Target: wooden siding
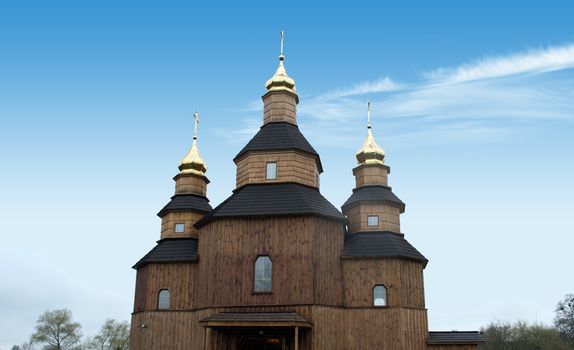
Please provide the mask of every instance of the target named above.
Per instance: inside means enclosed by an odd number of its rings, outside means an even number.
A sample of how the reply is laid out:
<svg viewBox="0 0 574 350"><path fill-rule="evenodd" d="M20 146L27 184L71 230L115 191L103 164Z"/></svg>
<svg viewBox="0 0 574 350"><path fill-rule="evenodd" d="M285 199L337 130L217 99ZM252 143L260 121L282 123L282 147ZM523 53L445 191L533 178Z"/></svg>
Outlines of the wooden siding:
<svg viewBox="0 0 574 350"><path fill-rule="evenodd" d="M188 175L178 175L174 178L175 180L175 194L196 194L202 196L206 196L207 185L209 181L206 177L192 174Z"/></svg>
<svg viewBox="0 0 574 350"><path fill-rule="evenodd" d="M168 289L170 292L170 298L171 310L189 310L196 307L194 295L196 279L197 267L197 263L152 263L138 270L136 281L136 291L134 312L154 310L157 309L158 296L160 289Z"/></svg>
<svg viewBox="0 0 574 350"><path fill-rule="evenodd" d="M425 309L424 296L423 263L401 259L343 259L344 291L344 305L348 307L369 307L373 305L372 288L378 284L384 284L387 289L388 306L393 307L401 307L418 308Z"/></svg>
<svg viewBox="0 0 574 350"><path fill-rule="evenodd" d="M388 231L400 233L400 212L399 208L386 204L362 204L348 210L345 214L349 220L349 232L352 233L364 231ZM379 218L379 225L375 227L368 226L367 221L367 217L370 215L377 215Z"/></svg>
<svg viewBox="0 0 574 350"><path fill-rule="evenodd" d="M397 350L427 350L426 341L428 334L426 310L403 308L362 308L348 309L315 305L301 306L252 307L236 308L215 308L195 310L187 312L175 311L153 311L133 314L132 318L131 349L136 350L168 349L172 350L195 349L235 349L239 335L236 330L209 329L201 326L199 320L219 312L228 311L259 312L296 312L304 316L314 324L311 330L300 330L299 350L321 350L325 349L336 350L390 349ZM287 337L288 345L287 349L295 349L291 337ZM466 348L448 348L453 350Z"/></svg>
<svg viewBox="0 0 574 350"><path fill-rule="evenodd" d="M271 92L263 96L264 110L264 119L263 123L264 125L270 122L286 122L297 125L296 112L297 96L286 92Z"/></svg>
<svg viewBox="0 0 574 350"><path fill-rule="evenodd" d="M134 308L134 312L144 311L146 306L146 301L148 297L148 280L149 272L148 265L137 269L136 282Z"/></svg>
<svg viewBox="0 0 574 350"><path fill-rule="evenodd" d="M172 311L158 311L139 313L132 315L130 338L130 350L158 350L162 349L177 350L187 350L191 349L195 350L204 349L205 337L205 329L199 325L199 320L209 315L209 310L200 310L192 312Z"/></svg>
<svg viewBox="0 0 574 350"><path fill-rule="evenodd" d="M368 185L388 185L388 170L385 166L373 165L362 165L353 169L353 173L355 177L356 181L356 188L363 186Z"/></svg>
<svg viewBox="0 0 574 350"><path fill-rule="evenodd" d="M161 231L161 239L168 238L173 238L192 237L197 238L199 235L199 231L193 227L196 222L204 216L204 214L201 214L187 211L189 212L172 212L168 213L162 218ZM181 223L185 224L185 228L183 233L175 233L175 223Z"/></svg>
<svg viewBox="0 0 574 350"><path fill-rule="evenodd" d="M262 183L272 183L291 182L300 183L309 186L318 187L318 171L315 158L311 156L294 151L272 152L268 151L260 153L253 152L249 153L244 157L237 161L236 187L240 187L247 184ZM276 180L266 180L266 164L269 162L277 162L276 176Z"/></svg>
<svg viewBox="0 0 574 350"><path fill-rule="evenodd" d="M338 260L342 252L344 233L342 224L322 218L310 216L297 217L277 217L234 219L220 219L209 224L202 228L199 244L200 271L199 275L202 285L197 294L198 302L201 306L274 305L313 304L315 300L336 305L342 305L341 274ZM253 293L253 265L258 255L269 255L273 264L273 293L261 294Z"/></svg>
<svg viewBox="0 0 574 350"><path fill-rule="evenodd" d="M478 350L479 346L475 344L443 344L445 345L437 344L430 344L428 345L427 346L427 350Z"/></svg>

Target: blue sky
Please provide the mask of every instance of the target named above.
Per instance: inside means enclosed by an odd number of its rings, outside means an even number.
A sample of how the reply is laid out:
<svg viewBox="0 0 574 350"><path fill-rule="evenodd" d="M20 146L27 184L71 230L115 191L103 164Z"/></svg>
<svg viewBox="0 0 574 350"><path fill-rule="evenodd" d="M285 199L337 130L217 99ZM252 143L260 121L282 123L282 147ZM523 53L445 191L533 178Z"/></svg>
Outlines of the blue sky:
<svg viewBox="0 0 574 350"><path fill-rule="evenodd" d="M263 84L277 68L279 30L285 30L286 71L296 80L300 98L299 121L301 130L321 155L325 171L321 180L323 195L338 207L352 193L354 156L365 135L366 99L373 100L374 137L386 151L394 192L408 205L401 224L407 239L430 259L424 278L431 330L476 329L495 319L552 321L555 304L574 289L571 268L574 198L572 153L574 143L574 28L571 23L574 7L570 2L411 1L394 4L378 2L324 3L273 2L257 3L199 3L168 1L7 1L0 3L0 235L0 347L4 349L28 339L38 315L48 309L69 307L87 335L92 335L107 317L128 321L132 307L135 273L130 267L159 239L160 220L155 215L173 193L177 165L191 144L193 111L201 112L199 147L209 167L209 196L214 206L226 198L234 188L234 156L261 126Z"/></svg>

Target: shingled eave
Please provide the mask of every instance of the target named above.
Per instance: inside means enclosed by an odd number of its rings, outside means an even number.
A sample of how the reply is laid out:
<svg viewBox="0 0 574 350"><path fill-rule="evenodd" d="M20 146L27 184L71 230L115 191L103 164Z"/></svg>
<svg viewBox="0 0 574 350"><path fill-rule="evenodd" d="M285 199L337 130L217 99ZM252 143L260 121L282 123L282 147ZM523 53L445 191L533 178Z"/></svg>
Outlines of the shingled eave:
<svg viewBox="0 0 574 350"><path fill-rule="evenodd" d="M171 263L192 262L196 262L198 258L198 239L196 238L184 237L186 238L168 238L157 241L157 244L135 264L131 267L136 270L146 265L153 263ZM179 247L175 246L179 244Z"/></svg>
<svg viewBox="0 0 574 350"><path fill-rule="evenodd" d="M321 194L317 188L295 183L271 183L269 184L248 184L234 190L232 195L196 223L194 227L199 229L206 224L219 218L271 217L289 217L306 215L324 217L346 224L349 220L325 198Z"/></svg>
<svg viewBox="0 0 574 350"><path fill-rule="evenodd" d="M209 212L213 209L209 203L209 199L205 196L202 196L194 194L177 194L172 196L170 202L163 207L157 214L160 218L164 216L170 212L176 212L193 211L201 214L205 214Z"/></svg>
<svg viewBox="0 0 574 350"><path fill-rule="evenodd" d="M486 342L486 340L481 332L475 331L429 331L429 335L427 339L427 344L436 345L472 345L484 343Z"/></svg>
<svg viewBox="0 0 574 350"><path fill-rule="evenodd" d="M251 153L255 153L273 151L296 151L314 157L319 171L322 174L323 169L319 154L317 152L299 130L298 126L287 122L272 122L263 125L257 133L238 154L232 159L236 163L241 159Z"/></svg>
<svg viewBox="0 0 574 350"><path fill-rule="evenodd" d="M398 208L402 214L405 210L405 203L394 194L391 187L382 185L369 185L367 186L363 186L353 189L353 193L341 207L343 212L345 212L351 208L363 204L388 204Z"/></svg>
<svg viewBox="0 0 574 350"><path fill-rule="evenodd" d="M382 259L395 258L412 260L423 263L424 268L428 263L428 259L411 244L405 239L403 234L389 231L365 231L345 235L345 239L343 251L341 259Z"/></svg>

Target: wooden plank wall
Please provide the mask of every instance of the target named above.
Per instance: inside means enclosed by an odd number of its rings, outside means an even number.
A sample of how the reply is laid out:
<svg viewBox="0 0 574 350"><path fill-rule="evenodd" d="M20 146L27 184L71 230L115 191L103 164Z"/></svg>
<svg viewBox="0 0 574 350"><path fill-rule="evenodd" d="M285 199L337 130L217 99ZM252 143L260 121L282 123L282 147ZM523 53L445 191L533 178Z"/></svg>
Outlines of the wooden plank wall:
<svg viewBox="0 0 574 350"><path fill-rule="evenodd" d="M196 349L203 349L205 339L204 337L205 329L199 325L198 321L210 313L205 310L200 310L193 312L171 311L157 311L138 313L132 316L130 339L130 350L152 350L167 349L171 350Z"/></svg>
<svg viewBox="0 0 574 350"><path fill-rule="evenodd" d="M271 183L291 182L300 183L308 186L319 187L318 180L318 171L316 162L314 157L301 153L292 151L272 152L267 151L263 153L257 153L253 152L237 161L236 187L240 187L246 184L259 183ZM266 180L266 162L277 162L276 176L276 180Z"/></svg>
<svg viewBox="0 0 574 350"><path fill-rule="evenodd" d="M196 308L194 293L194 288L198 266L194 263L162 263L160 264L149 264L139 269L136 280L136 291L134 312L157 309L158 296L160 289L169 289L171 296L170 302L172 310L188 310Z"/></svg>
<svg viewBox="0 0 574 350"><path fill-rule="evenodd" d="M147 300L148 296L148 281L149 271L148 266L144 266L137 270L136 281L135 295L134 308L134 312L138 312L143 311L146 309Z"/></svg>
<svg viewBox="0 0 574 350"><path fill-rule="evenodd" d="M446 344L442 345L436 344L430 344L427 346L427 350L478 350L479 346L475 344Z"/></svg>
<svg viewBox="0 0 574 350"><path fill-rule="evenodd" d="M264 110L264 125L270 122L286 122L297 125L296 114L297 96L287 92L278 91L276 92L268 92L263 96Z"/></svg>
<svg viewBox="0 0 574 350"><path fill-rule="evenodd" d="M390 259L342 259L345 288L344 286L344 305L350 307L369 307L373 305L372 289L377 284L384 284L387 288L388 306L400 306L412 308L425 308L424 295L423 263L409 260L388 258Z"/></svg>
<svg viewBox="0 0 574 350"><path fill-rule="evenodd" d="M341 277L341 272L338 265L343 243L343 224L316 217L306 216L304 217L279 217L240 219L220 219L209 224L203 228L199 242L200 266L199 266L201 286L197 291L198 302L201 307L212 306L313 304L315 296L322 302L342 305ZM269 255L273 264L273 294L257 294L253 292L254 262L259 255ZM227 293L219 293L224 289Z"/></svg>
<svg viewBox="0 0 574 350"><path fill-rule="evenodd" d="M359 187L367 185L388 185L388 171L385 166L375 165L362 165L352 170L356 180L356 187Z"/></svg>
<svg viewBox="0 0 574 350"><path fill-rule="evenodd" d="M188 312L174 311L152 311L134 314L132 318L132 327L131 350L147 350L168 349L172 350L195 349L235 349L238 334L234 331L207 330L199 324L199 320L213 314L224 311L265 312L296 312L312 320L313 330L301 330L300 349L305 350L315 349L346 350L388 349L399 350L427 350L426 339L428 332L425 310L402 308L354 308L346 309L338 307L318 306L280 306L272 307L224 308L202 309ZM209 347L205 348L207 332L211 332L208 341ZM460 348L449 348L444 350L471 350L464 347ZM433 350L443 350L438 347Z"/></svg>
<svg viewBox="0 0 574 350"><path fill-rule="evenodd" d="M162 218L161 231L161 239L168 238L175 238L190 237L197 238L199 235L199 230L198 230L192 226L205 215L188 211L186 212L172 212L168 213ZM185 223L185 229L183 233L175 233L175 223Z"/></svg>
<svg viewBox="0 0 574 350"><path fill-rule="evenodd" d="M323 218L308 216L304 217L278 217L243 219L221 219L208 224L202 229L199 241L199 263L150 264L138 270L134 314L132 320L132 349L204 349L206 330L199 325L198 320L221 311L296 312L308 318L314 325L312 331L302 331L301 349L374 349L421 350L426 349L427 326L421 263L397 259L357 260L348 259L340 260L343 243L343 225ZM273 262L273 294L253 294L253 263L259 254L269 254ZM372 308L372 287L378 283L387 284L390 308ZM213 342L211 349L233 348L234 341L228 333L214 332L209 338ZM156 311L158 291L164 287L171 291L172 310Z"/></svg>
<svg viewBox="0 0 574 350"><path fill-rule="evenodd" d="M363 204L351 208L345 213L349 220L349 232L352 233L363 231L388 231L400 233L400 212L399 208L386 204ZM379 219L379 226L375 227L369 227L367 223L367 215L378 215Z"/></svg>
<svg viewBox="0 0 574 350"><path fill-rule="evenodd" d="M206 195L208 181L206 177L193 174L188 174L184 175L178 174L175 178L175 194L194 194L202 196Z"/></svg>
<svg viewBox="0 0 574 350"><path fill-rule="evenodd" d="M365 350L370 349L417 350L426 350L426 339L428 332L426 310L402 308L357 308L347 309L316 306L313 312L314 327L313 332L313 349Z"/></svg>

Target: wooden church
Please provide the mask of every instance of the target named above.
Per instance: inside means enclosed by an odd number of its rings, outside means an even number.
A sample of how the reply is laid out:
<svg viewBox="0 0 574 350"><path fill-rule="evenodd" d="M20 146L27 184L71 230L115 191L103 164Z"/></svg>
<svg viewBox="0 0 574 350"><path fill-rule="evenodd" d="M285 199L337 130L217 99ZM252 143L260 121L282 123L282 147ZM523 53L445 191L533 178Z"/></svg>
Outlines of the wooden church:
<svg viewBox="0 0 574 350"><path fill-rule="evenodd" d="M197 142L197 113L193 145L179 165L179 172L175 177L175 194L157 215L161 218L161 236L155 247L133 266L137 273L130 342L133 350L151 349L308 350L312 349L465 350L476 349L483 339L478 332L429 332L425 304L423 273L428 260L405 239L400 228L400 216L406 207L388 185L389 166L384 163L385 153L374 140L369 122L366 139L356 155L358 163L353 172L357 184L340 211L320 193L319 179L323 169L319 155L298 128L296 110L299 101L294 80L286 73L282 51L276 72L265 84L263 124L259 131L233 159L236 165L236 187L232 195L213 209L207 197L207 166L199 152Z"/></svg>

